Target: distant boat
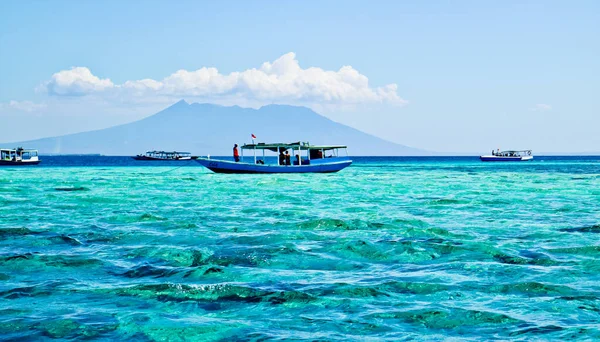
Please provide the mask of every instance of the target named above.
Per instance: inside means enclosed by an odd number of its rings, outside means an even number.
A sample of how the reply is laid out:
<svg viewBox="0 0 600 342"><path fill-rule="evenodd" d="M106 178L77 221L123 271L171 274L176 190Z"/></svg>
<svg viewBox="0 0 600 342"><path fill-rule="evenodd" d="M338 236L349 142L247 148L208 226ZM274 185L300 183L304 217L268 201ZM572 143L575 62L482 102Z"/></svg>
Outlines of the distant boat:
<svg viewBox="0 0 600 342"><path fill-rule="evenodd" d="M0 166L18 166L35 165L39 164L41 160L39 158L38 154L38 150L32 149L26 149L19 147L15 149L0 149Z"/></svg>
<svg viewBox="0 0 600 342"><path fill-rule="evenodd" d="M216 173L237 173L241 174L246 173L262 174L273 173L328 173L337 172L352 164L352 160L348 157L347 150L347 146L339 145L327 145L319 146L297 141L296 143L270 143L244 144L241 148L242 154L239 162L206 158L198 158L196 161L205 167ZM277 153L278 157L273 159L279 161L272 164L266 162L265 151L269 151ZM244 150L253 152L251 157L244 156ZM262 158L257 156L257 151L262 151ZM340 156L339 151L344 150L346 155ZM292 158L291 153L296 155Z"/></svg>
<svg viewBox="0 0 600 342"><path fill-rule="evenodd" d="M140 154L131 158L138 160L163 161L182 161L196 159L197 157L192 155L188 152L180 152L174 151L170 152L162 151L148 151L144 154Z"/></svg>
<svg viewBox="0 0 600 342"><path fill-rule="evenodd" d="M532 150L525 150L515 151L509 150L507 151L500 151L494 152L493 150L491 155L484 155L480 156L480 161L490 162L488 161L495 162L507 162L524 161L528 161L533 160Z"/></svg>

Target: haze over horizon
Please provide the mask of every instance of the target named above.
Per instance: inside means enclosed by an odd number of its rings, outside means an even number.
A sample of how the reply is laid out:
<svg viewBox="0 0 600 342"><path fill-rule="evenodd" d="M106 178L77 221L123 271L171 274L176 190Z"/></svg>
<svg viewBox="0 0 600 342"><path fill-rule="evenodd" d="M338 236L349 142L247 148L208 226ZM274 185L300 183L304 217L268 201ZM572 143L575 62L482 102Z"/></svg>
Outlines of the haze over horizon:
<svg viewBox="0 0 600 342"><path fill-rule="evenodd" d="M449 3L381 2L375 6L359 1L332 1L317 5L309 3L232 2L208 3L192 2L113 2L29 2L5 1L0 3L0 120L12 124L0 134L0 142L21 141L101 129L147 118L183 98L190 103L205 103L256 108L271 104L305 106L332 120L398 144L441 153L467 153L509 148L560 153L600 152L599 124L600 46L594 43L600 33L600 4L591 0L572 3L542 1L487 3L463 1Z"/></svg>

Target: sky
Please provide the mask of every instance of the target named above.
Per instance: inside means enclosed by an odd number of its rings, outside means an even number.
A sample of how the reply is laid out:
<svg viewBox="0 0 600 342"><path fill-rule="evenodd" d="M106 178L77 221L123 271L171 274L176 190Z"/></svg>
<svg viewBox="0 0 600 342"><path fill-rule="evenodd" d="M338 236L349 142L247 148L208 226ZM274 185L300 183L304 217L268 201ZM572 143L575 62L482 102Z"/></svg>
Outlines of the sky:
<svg viewBox="0 0 600 342"><path fill-rule="evenodd" d="M11 142L104 128L137 120L155 113L180 100L257 108L272 103L306 106L331 119L400 144L443 153L479 153L498 148L563 153L600 152L600 1L245 1L7 1L0 1L0 120L5 124L0 132L0 141Z"/></svg>

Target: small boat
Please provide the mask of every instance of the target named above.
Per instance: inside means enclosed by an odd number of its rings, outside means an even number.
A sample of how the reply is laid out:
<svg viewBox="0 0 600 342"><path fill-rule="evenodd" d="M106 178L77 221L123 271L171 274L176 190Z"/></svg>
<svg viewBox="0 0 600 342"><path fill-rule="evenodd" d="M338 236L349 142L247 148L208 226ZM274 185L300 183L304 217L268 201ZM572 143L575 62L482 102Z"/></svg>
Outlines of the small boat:
<svg viewBox="0 0 600 342"><path fill-rule="evenodd" d="M498 150L497 152L493 151L491 155L484 155L480 156L480 160L486 162L490 161L494 162L498 161L505 162L510 161L508 162L521 161L528 161L533 160L532 151L530 150L519 150L511 151L513 150L501 151Z"/></svg>
<svg viewBox="0 0 600 342"><path fill-rule="evenodd" d="M337 172L352 164L352 160L348 157L347 150L347 146L337 145L316 146L305 142L296 142L294 143L270 143L244 144L241 148L242 153L239 161L231 160L222 160L206 158L198 158L196 161L205 167L216 173L262 174L275 173L328 173ZM275 152L278 156L266 156L265 151ZM244 151L253 151L252 156L248 156L244 157ZM257 156L257 151L262 151L262 158ZM346 154L342 156L339 154L340 150L344 150ZM295 155L293 162L290 152Z"/></svg>
<svg viewBox="0 0 600 342"><path fill-rule="evenodd" d="M131 158L138 160L163 161L182 161L196 159L197 157L192 155L188 152L180 152L174 151L170 152L162 151L148 151L144 154L139 154Z"/></svg>
<svg viewBox="0 0 600 342"><path fill-rule="evenodd" d="M15 149L0 149L0 166L18 166L35 165L39 164L41 160L39 158L38 154L38 150L32 149L26 149L19 147Z"/></svg>

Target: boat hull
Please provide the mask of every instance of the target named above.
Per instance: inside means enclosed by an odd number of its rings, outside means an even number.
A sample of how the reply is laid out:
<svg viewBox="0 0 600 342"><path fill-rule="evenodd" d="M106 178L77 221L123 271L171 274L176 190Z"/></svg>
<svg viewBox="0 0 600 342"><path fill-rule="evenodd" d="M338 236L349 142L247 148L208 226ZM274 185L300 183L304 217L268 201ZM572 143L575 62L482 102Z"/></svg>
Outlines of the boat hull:
<svg viewBox="0 0 600 342"><path fill-rule="evenodd" d="M0 160L0 166L25 166L36 165L40 163L41 162L40 160L34 161L14 161Z"/></svg>
<svg viewBox="0 0 600 342"><path fill-rule="evenodd" d="M533 156L510 157L499 156L480 156L480 160L486 162L516 162L529 161L533 160Z"/></svg>
<svg viewBox="0 0 600 342"><path fill-rule="evenodd" d="M330 173L337 172L352 164L352 160L348 158L332 158L329 160L323 159L308 165L292 165L288 166L272 165L254 164L211 159L199 158L195 160L203 166L216 173L243 174L263 174L286 173Z"/></svg>

